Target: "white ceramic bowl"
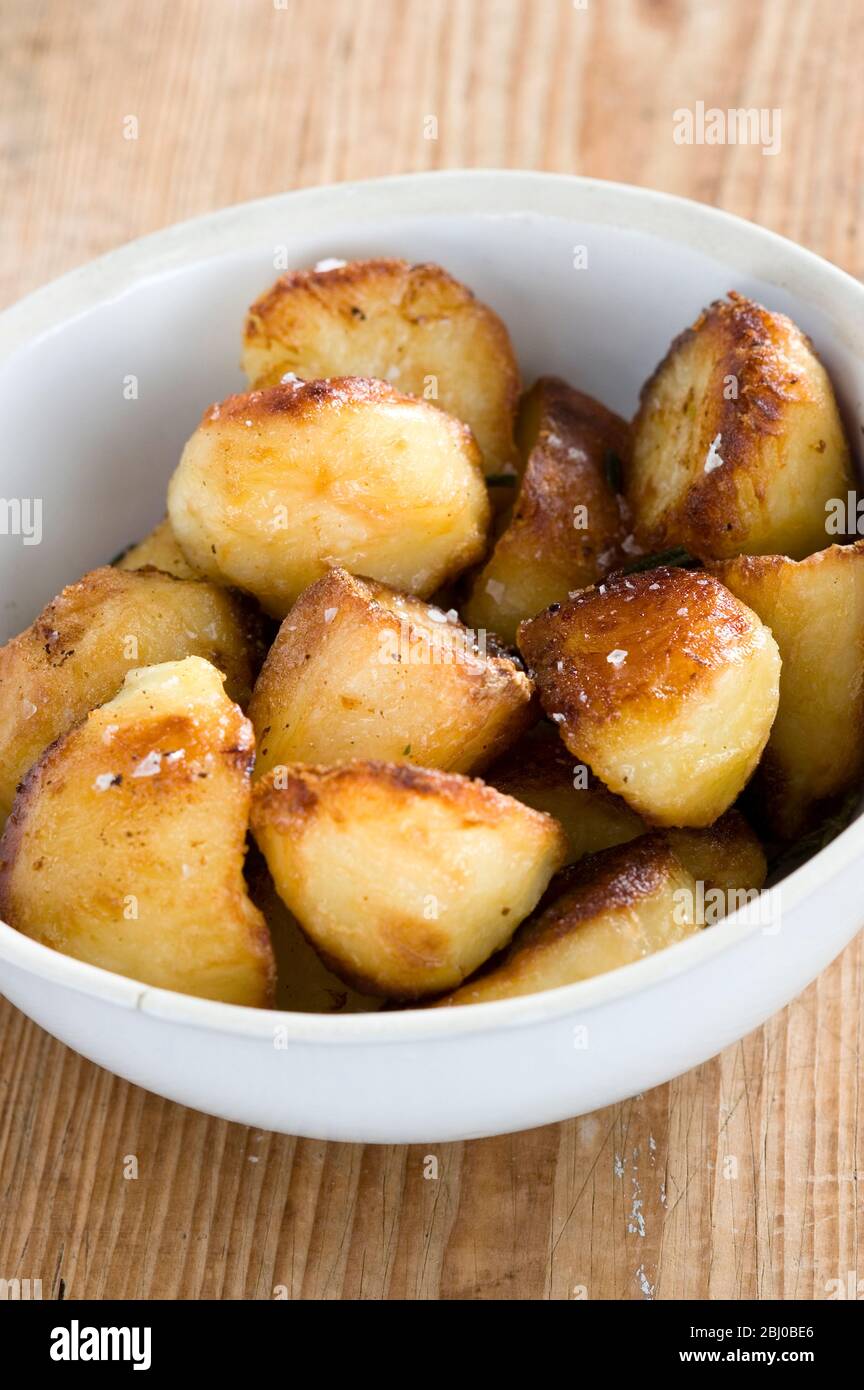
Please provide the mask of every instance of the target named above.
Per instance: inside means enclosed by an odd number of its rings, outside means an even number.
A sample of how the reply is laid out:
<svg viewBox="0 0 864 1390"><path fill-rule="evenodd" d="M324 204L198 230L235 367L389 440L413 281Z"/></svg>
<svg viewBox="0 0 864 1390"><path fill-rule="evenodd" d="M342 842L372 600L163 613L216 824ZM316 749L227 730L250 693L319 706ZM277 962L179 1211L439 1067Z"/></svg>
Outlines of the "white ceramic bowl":
<svg viewBox="0 0 864 1390"><path fill-rule="evenodd" d="M791 315L811 334L836 383L854 439L858 440L864 374L864 287L834 267L783 239L721 212L647 190L546 174L470 171L412 176L299 192L223 211L148 237L58 280L0 316L0 419L4 423L0 496L43 499L43 541L35 546L0 535L0 640L25 627L54 592L144 533L162 515L166 482L205 405L244 384L237 364L244 309L282 267L379 253L439 261L498 309L511 329L527 378L557 372L627 416L633 411L639 386L674 336L709 301L733 287ZM0 923L0 989L25 1013L85 1056L140 1085L200 1110L267 1129L338 1140L397 1142L441 1141L511 1131L573 1116L654 1086L706 1059L762 1022L809 983L858 931L863 822L859 821L781 885L778 916L769 927L736 918L653 957L597 979L529 998L442 1011L333 1016L260 1012L156 990L54 953ZM136 377L137 400L123 387Z"/></svg>

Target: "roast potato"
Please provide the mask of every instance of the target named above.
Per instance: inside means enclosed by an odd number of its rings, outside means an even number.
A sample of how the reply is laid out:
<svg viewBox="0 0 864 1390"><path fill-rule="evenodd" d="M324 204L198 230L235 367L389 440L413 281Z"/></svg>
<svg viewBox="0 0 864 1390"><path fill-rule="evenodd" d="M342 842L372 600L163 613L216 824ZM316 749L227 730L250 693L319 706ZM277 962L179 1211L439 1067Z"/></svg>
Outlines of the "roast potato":
<svg viewBox="0 0 864 1390"><path fill-rule="evenodd" d="M437 1007L495 1001L572 984L632 963L687 937L699 930L697 886L662 834L650 834L584 858L562 876L567 888L520 930L503 958L484 974L436 1002Z"/></svg>
<svg viewBox="0 0 864 1390"><path fill-rule="evenodd" d="M150 566L183 579L199 577L186 560L172 531L169 519L165 517L143 540L127 549L116 561L116 567L125 570L138 570Z"/></svg>
<svg viewBox="0 0 864 1390"><path fill-rule="evenodd" d="M467 427L424 401L401 395L384 382L353 378L290 384L233 396L209 409L186 446L168 491L170 523L188 561L209 578L247 590L273 615L282 618L302 591L335 564L424 597L478 558L484 548L490 510L476 445Z"/></svg>
<svg viewBox="0 0 864 1390"><path fill-rule="evenodd" d="M568 862L574 862L586 855L632 839L647 831L646 823L622 798L614 794L569 753L551 725L544 722L523 737L488 769L484 778L488 784L534 809L552 815L562 826L569 840Z"/></svg>
<svg viewBox="0 0 864 1390"><path fill-rule="evenodd" d="M242 872L250 798L250 768L255 749L251 724L225 694L221 672L199 657L131 671L120 692L52 746L28 774L0 842L0 916L24 934L63 953L150 985L233 1003L263 1006L271 1001L274 975L272 951L264 919L247 896Z"/></svg>
<svg viewBox="0 0 864 1390"><path fill-rule="evenodd" d="M572 389L558 378L544 378L537 382L525 402L523 420L528 453L513 513L475 581L463 615L474 628L493 630L508 642L514 642L518 623L621 566L627 554L621 547L629 541L625 505L613 486L614 472L610 464L623 468L629 455L629 429L626 423L592 398Z"/></svg>
<svg viewBox="0 0 864 1390"><path fill-rule="evenodd" d="M471 427L484 457L486 473L497 474L512 469L514 462L513 424L519 389L519 373L508 332L500 318L439 266L383 259L352 262L325 270L296 271L284 276L250 308L245 330L243 363L253 386L276 385L287 372L305 379L357 376L385 379L404 393L428 399Z"/></svg>
<svg viewBox="0 0 864 1390"><path fill-rule="evenodd" d="M567 852L565 835L555 821L467 777L401 765L359 761L328 768L297 764L275 769L255 785L251 825L280 895L326 962L336 973L366 993L408 1000L453 988L510 939L519 922L531 912Z"/></svg>
<svg viewBox="0 0 864 1390"><path fill-rule="evenodd" d="M849 451L831 383L808 338L787 318L734 293L727 300L714 302L674 344L644 388L635 424L627 490L641 541L652 551L680 544L702 559L775 552L801 559L825 544L825 502L845 495L853 484Z"/></svg>
<svg viewBox="0 0 864 1390"><path fill-rule="evenodd" d="M129 572L106 566L89 573L55 597L29 629L0 648L0 701L5 714L0 736L0 823L10 810L17 785L43 750L96 706L115 695L130 669L195 654L207 659L225 673L229 697L246 705L262 655L260 617L251 611L246 601L207 582L177 579L153 569Z"/></svg>
<svg viewBox="0 0 864 1390"><path fill-rule="evenodd" d="M714 573L771 628L783 660L778 713L752 789L753 802L768 830L780 839L792 839L812 828L850 789L861 784L864 773L864 540L848 546L834 545L797 562L782 556L737 557L714 565Z"/></svg>
<svg viewBox="0 0 864 1390"><path fill-rule="evenodd" d="M737 797L755 768L767 740L778 705L780 657L771 632L713 576L687 570L664 567L629 576L616 576L519 626L519 645L535 674L544 709L557 724L567 748L652 825L705 826L717 819Z"/></svg>
<svg viewBox="0 0 864 1390"><path fill-rule="evenodd" d="M279 764L298 761L331 764L359 756L461 772L478 770L519 735L534 716L531 682L513 659L476 642L454 615L370 580L356 578L336 568L305 591L285 619L257 681L249 711L258 744L256 776Z"/></svg>

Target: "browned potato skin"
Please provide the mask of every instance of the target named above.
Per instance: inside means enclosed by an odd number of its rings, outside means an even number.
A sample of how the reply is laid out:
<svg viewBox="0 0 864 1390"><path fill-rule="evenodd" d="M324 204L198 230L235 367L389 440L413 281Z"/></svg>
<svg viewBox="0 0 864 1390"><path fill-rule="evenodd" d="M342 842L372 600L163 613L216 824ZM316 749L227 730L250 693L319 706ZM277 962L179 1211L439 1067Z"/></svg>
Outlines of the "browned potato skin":
<svg viewBox="0 0 864 1390"><path fill-rule="evenodd" d="M512 643L519 623L567 596L569 591L590 585L624 563L629 527L625 519L626 507L607 479L607 459L614 454L626 468L630 452L629 425L598 402L555 377L541 378L529 394L523 409L528 455L512 515L476 579L464 611L465 621L476 628L490 629ZM575 527L577 505L586 509L587 527Z"/></svg>
<svg viewBox="0 0 864 1390"><path fill-rule="evenodd" d="M18 784L45 748L95 707L115 695L129 670L194 654L207 659L226 675L229 697L246 705L263 652L260 620L243 598L205 582L178 579L150 568L131 572L103 566L62 591L27 630L0 648L0 702L6 714L0 739L0 823L10 811Z"/></svg>
<svg viewBox="0 0 864 1390"><path fill-rule="evenodd" d="M535 674L543 707L556 724L567 748L652 825L709 826L735 800L758 763L777 709L780 659L772 636L756 616L710 575L665 567L627 576L617 576L520 625L519 645Z"/></svg>
<svg viewBox="0 0 864 1390"><path fill-rule="evenodd" d="M288 372L305 379L357 376L387 379L405 393L428 398L429 377L437 379L436 404L471 427L483 454L488 475L511 470L515 462L513 425L519 390L519 373L509 335L501 319L461 284L435 264L412 265L399 259L355 261L325 271L303 270L284 275L250 308L245 331L243 365L253 386L275 385Z"/></svg>
<svg viewBox="0 0 864 1390"><path fill-rule="evenodd" d="M364 993L405 1000L417 999L455 986L509 940L518 924L534 909L551 877L566 857L566 839L557 823L470 778L402 765L358 761L330 768L297 764L272 771L254 786L251 825L279 893L330 969Z"/></svg>
<svg viewBox="0 0 864 1390"><path fill-rule="evenodd" d="M565 890L521 928L504 956L487 972L436 1002L435 1007L482 1003L536 993L584 980L634 962L687 937L701 929L694 913L685 907L678 910L676 893L685 892L695 907L697 896L695 882L661 834L650 834L587 857L560 877Z"/></svg>
<svg viewBox="0 0 864 1390"><path fill-rule="evenodd" d="M850 456L831 383L808 338L787 318L733 292L727 301L715 301L673 345L643 389L633 433L634 449L627 490L641 542L651 552L680 544L702 559L778 551L800 559L824 545L826 500L844 496L853 483ZM705 472L710 447L719 434L722 465Z"/></svg>
<svg viewBox="0 0 864 1390"><path fill-rule="evenodd" d="M550 724L543 723L528 733L490 767L485 775L486 783L528 806L553 816L562 826L569 840L568 864L585 856L633 839L647 831L646 822L620 797L613 794L592 774L588 774L586 786L575 785L575 774L583 765L575 761Z"/></svg>
<svg viewBox="0 0 864 1390"><path fill-rule="evenodd" d="M132 672L119 694L49 748L26 777L0 843L0 916L22 933L65 954L151 985L227 1002L261 1006L271 1003L274 979L272 952L265 922L246 894L242 871L250 798L250 765L255 753L251 724L222 691L222 674L196 657Z"/></svg>
<svg viewBox="0 0 864 1390"><path fill-rule="evenodd" d="M198 578L202 577L187 562L172 530L169 519L165 517L143 540L127 549L115 563L117 568L124 570L137 570L152 567L181 579Z"/></svg>
<svg viewBox="0 0 864 1390"><path fill-rule="evenodd" d="M284 385L229 397L208 410L185 448L168 490L168 507L172 528L189 562L212 580L251 592L269 614L282 619L305 588L337 564L426 598L477 560L484 551L491 512L477 447L469 428L427 402L401 394L384 382L356 377Z"/></svg>
<svg viewBox="0 0 864 1390"><path fill-rule="evenodd" d="M784 556L739 557L712 565L713 572L772 629L783 659L778 713L761 763L748 793L759 821L777 839L792 840L814 828L849 791L864 780L864 540L851 545L832 545L797 563Z"/></svg>
<svg viewBox="0 0 864 1390"><path fill-rule="evenodd" d="M277 765L295 762L333 764L359 756L465 773L479 770L516 738L537 715L532 702L533 685L521 668L506 654L474 648L471 633L431 604L336 568L304 592L283 623L257 681L249 710L258 742L256 777Z"/></svg>

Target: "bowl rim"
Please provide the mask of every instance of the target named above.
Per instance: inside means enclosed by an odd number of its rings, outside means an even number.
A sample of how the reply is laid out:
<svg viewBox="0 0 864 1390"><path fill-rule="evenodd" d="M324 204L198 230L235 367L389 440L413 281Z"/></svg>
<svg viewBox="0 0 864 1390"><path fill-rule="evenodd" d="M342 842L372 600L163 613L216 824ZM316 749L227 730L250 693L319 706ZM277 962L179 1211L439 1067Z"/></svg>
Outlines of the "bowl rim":
<svg viewBox="0 0 864 1390"><path fill-rule="evenodd" d="M291 212L291 231L318 229L322 209L342 200L354 225L427 216L558 218L630 227L639 233L685 243L793 294L818 281L820 310L829 319L841 310L864 309L864 284L816 254L759 225L715 207L648 188L575 175L506 169L458 169L399 175L299 189L226 207L173 225L126 244L59 277L0 312L0 364L55 330L146 280L228 255L257 229L271 228L284 210ZM594 978L532 995L450 1009L410 1008L398 1011L337 1015L262 1009L210 1000L146 985L52 950L0 921L0 961L73 991L174 1023L273 1042L277 1030L291 1043L365 1044L446 1039L580 1015L628 996L653 989L747 942L763 928L736 912L719 925L639 961ZM858 820L781 882L784 917L849 867L864 847L864 822ZM752 263L755 249L765 254L756 269ZM638 227L626 214L637 209Z"/></svg>

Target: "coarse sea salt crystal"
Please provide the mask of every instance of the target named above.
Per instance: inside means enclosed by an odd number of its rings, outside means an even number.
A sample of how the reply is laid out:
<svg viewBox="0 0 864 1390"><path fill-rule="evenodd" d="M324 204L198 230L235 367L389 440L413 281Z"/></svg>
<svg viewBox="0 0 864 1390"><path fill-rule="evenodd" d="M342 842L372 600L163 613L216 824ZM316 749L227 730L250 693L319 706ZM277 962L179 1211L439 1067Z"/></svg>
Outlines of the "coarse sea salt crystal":
<svg viewBox="0 0 864 1390"><path fill-rule="evenodd" d="M713 440L709 448L704 465L704 472L709 473L723 465L724 461L719 453L719 448L722 441L722 436L719 432Z"/></svg>
<svg viewBox="0 0 864 1390"><path fill-rule="evenodd" d="M623 665L627 657L628 653L625 649L615 649L607 655L607 662L617 668Z"/></svg>
<svg viewBox="0 0 864 1390"><path fill-rule="evenodd" d="M97 776L93 784L93 789L98 791L103 792L110 788L115 780L115 774L108 772Z"/></svg>
<svg viewBox="0 0 864 1390"><path fill-rule="evenodd" d="M324 621L329 624L333 621L338 612L338 607L330 607L324 610Z"/></svg>
<svg viewBox="0 0 864 1390"><path fill-rule="evenodd" d="M157 750L153 750L141 761L132 773L133 778L156 776L161 768L162 754Z"/></svg>
<svg viewBox="0 0 864 1390"><path fill-rule="evenodd" d="M314 270L319 273L325 272L343 267L348 263L343 259L331 257L324 258L315 263Z"/></svg>

